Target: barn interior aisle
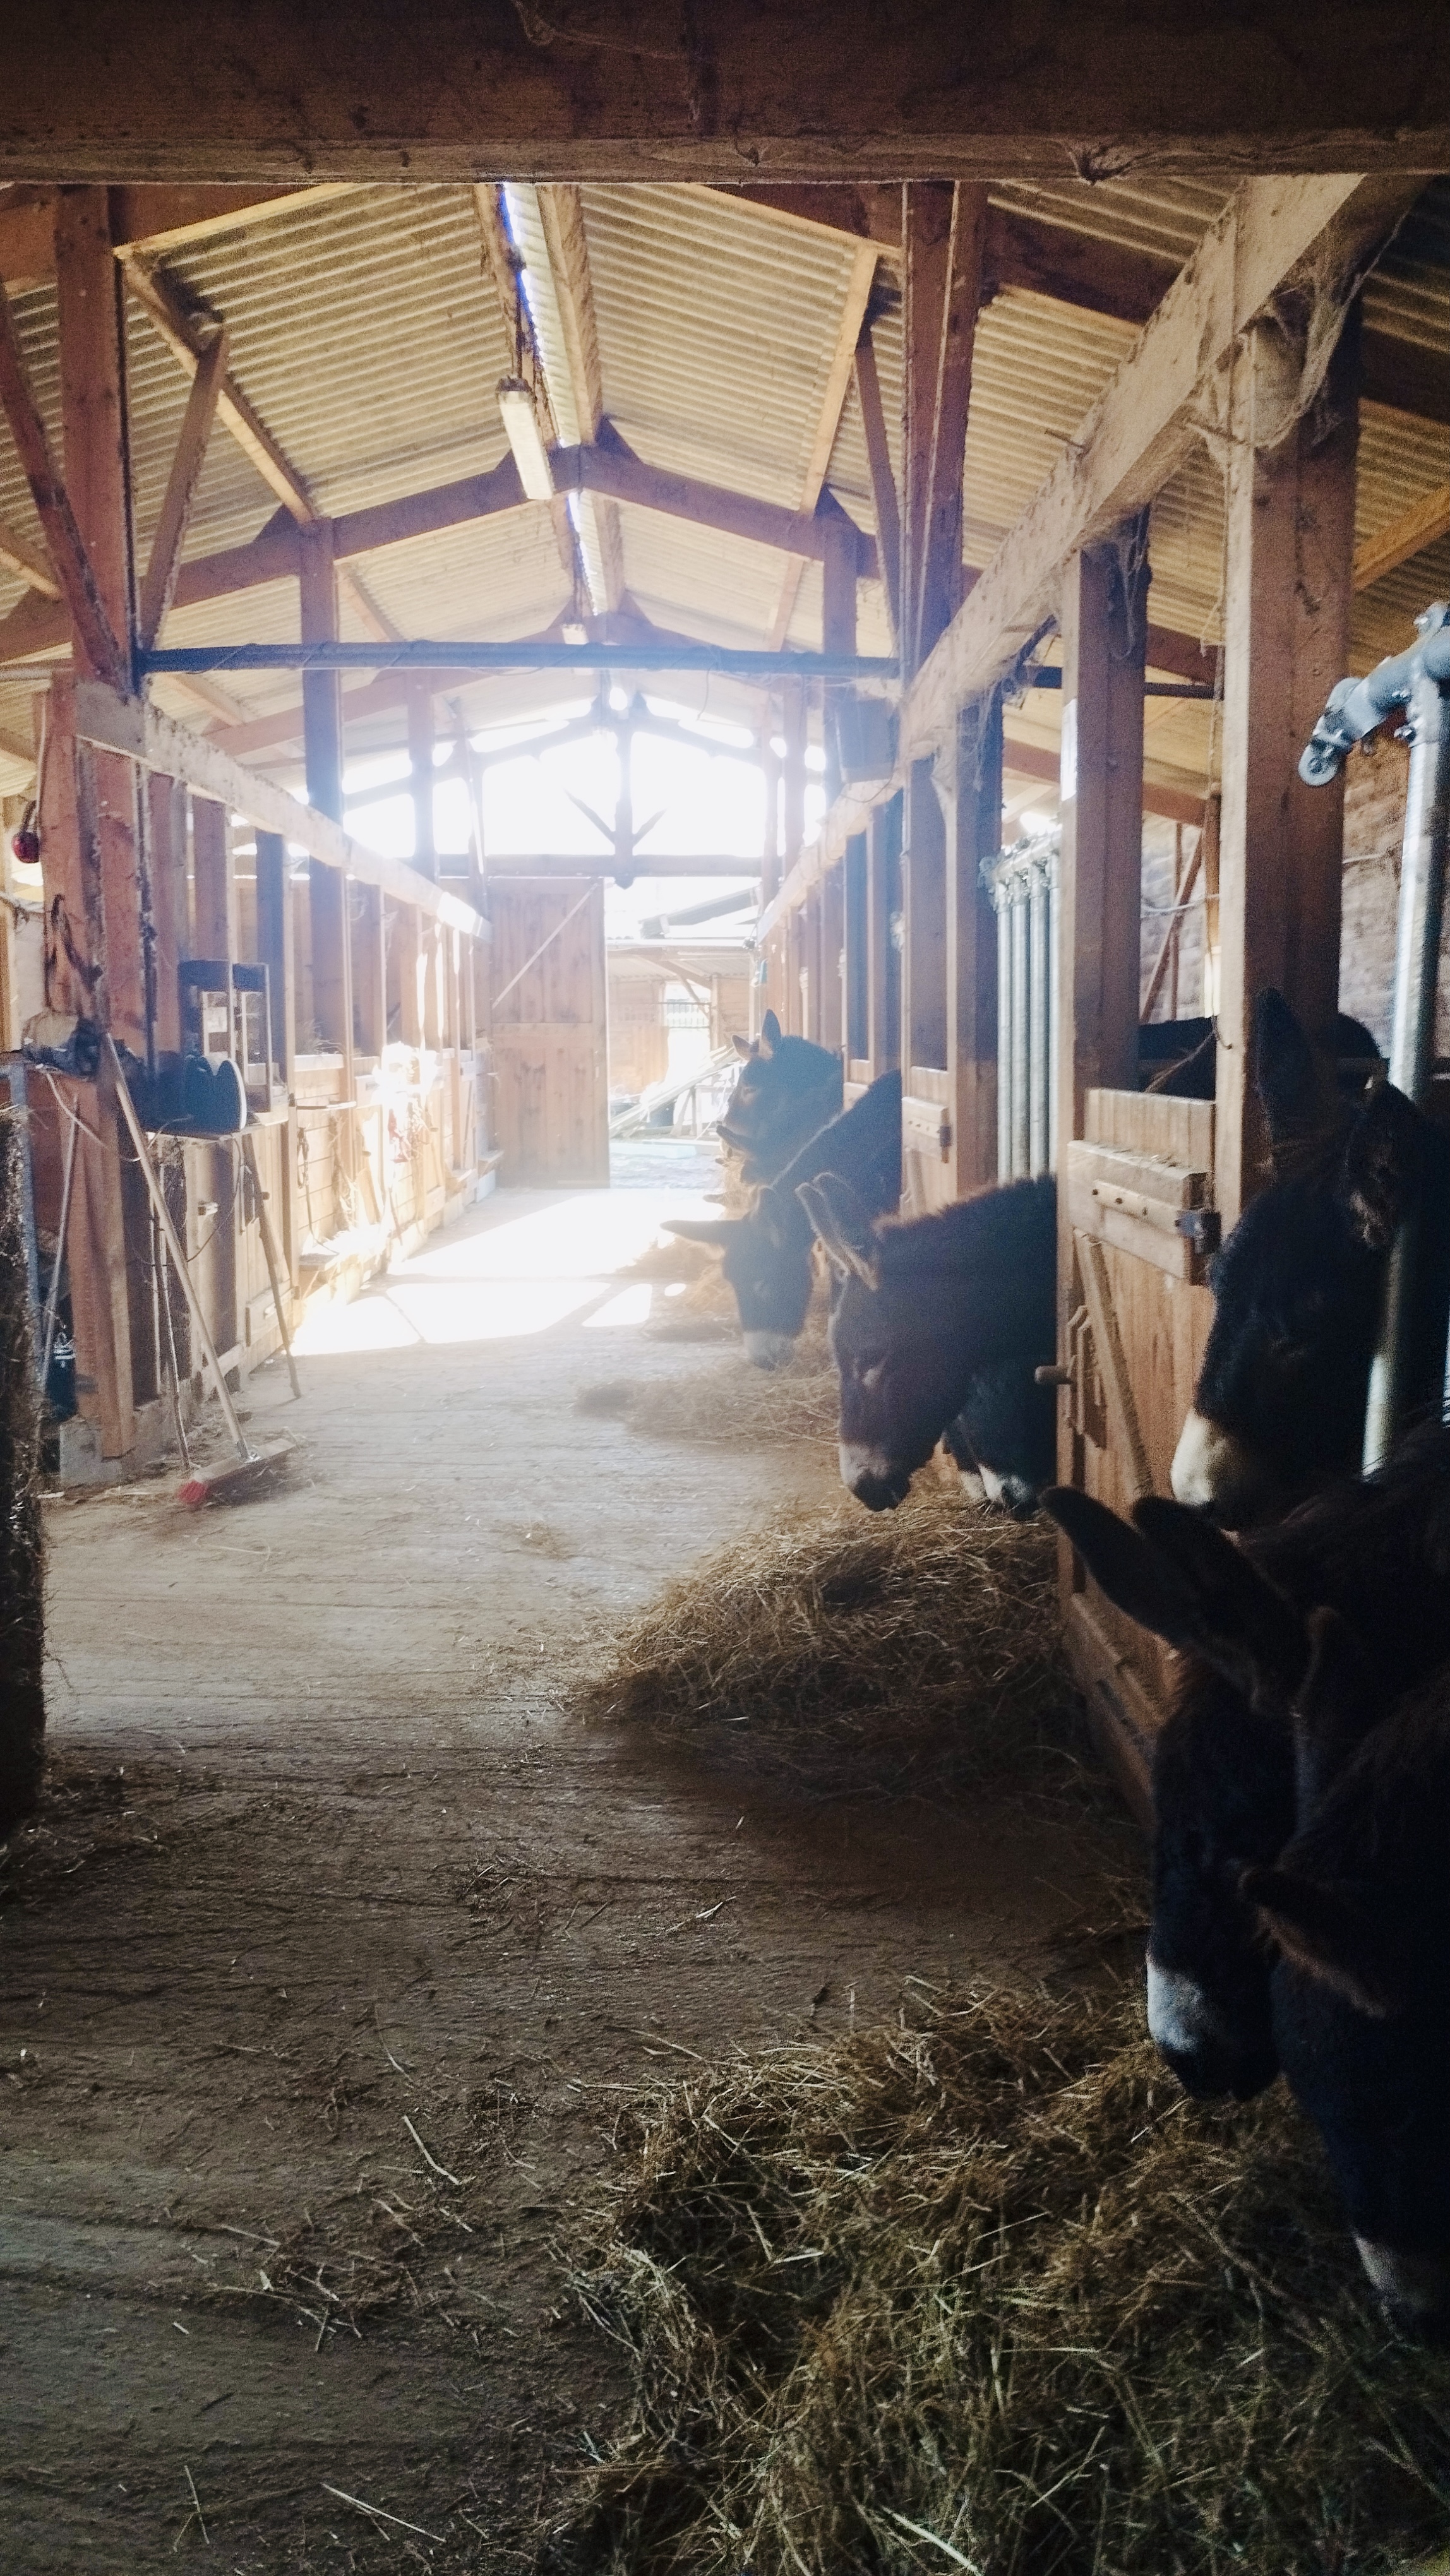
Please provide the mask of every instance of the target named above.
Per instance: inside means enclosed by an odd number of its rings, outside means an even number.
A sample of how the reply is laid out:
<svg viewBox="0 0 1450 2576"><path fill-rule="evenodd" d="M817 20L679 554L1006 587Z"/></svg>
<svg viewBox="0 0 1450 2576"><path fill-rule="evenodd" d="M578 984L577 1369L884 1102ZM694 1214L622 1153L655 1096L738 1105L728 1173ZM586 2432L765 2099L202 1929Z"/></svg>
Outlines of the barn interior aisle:
<svg viewBox="0 0 1450 2576"><path fill-rule="evenodd" d="M576 1400L610 1379L665 1386L720 1364L714 1351L651 1340L638 1288L612 1279L695 1194L626 1187L606 1193L500 1192L362 1295L308 1324L296 1406L279 1363L252 1377L253 1431L282 1425L304 1444L289 1487L243 1510L180 1514L164 1479L49 1503L51 1776L38 1827L11 1843L0 2047L5 2083L0 2322L12 2393L2 2495L8 2564L33 2570L166 2564L198 2491L220 2564L236 2569L395 2566L406 2534L337 2500L337 2489L435 2535L433 2567L518 2568L561 2477L612 2422L623 2373L563 2296L560 2251L611 2168L610 2127L623 2094L733 2043L769 2045L895 2011L905 1980L1033 1972L1050 1930L1093 1905L1103 1874L1139 1866L1127 1819L1069 1828L1001 1806L935 1817L920 1804L805 1803L582 1724L560 1706L572 1669L674 1572L783 1507L840 1500L830 1445L697 1445L647 1438Z"/></svg>

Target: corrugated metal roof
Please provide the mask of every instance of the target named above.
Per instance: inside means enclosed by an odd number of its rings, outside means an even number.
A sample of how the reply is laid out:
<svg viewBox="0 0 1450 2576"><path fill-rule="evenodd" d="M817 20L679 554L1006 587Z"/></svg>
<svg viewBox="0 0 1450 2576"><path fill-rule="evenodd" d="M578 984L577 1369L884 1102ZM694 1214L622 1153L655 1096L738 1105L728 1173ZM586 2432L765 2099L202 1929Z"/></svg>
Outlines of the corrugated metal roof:
<svg viewBox="0 0 1450 2576"><path fill-rule="evenodd" d="M494 389L514 360L467 188L426 187L336 193L173 251L167 270L185 296L228 321L232 372L323 511L351 510L495 465L506 451ZM800 505L859 245L850 237L703 189L643 182L582 190L608 415L645 461L792 508ZM983 567L1133 343L1131 326L1011 288L979 317L965 473L965 559ZM401 632L510 637L544 628L565 608L567 587L547 511L534 508L380 552L358 565L378 606ZM708 530L621 505L624 575L633 598L661 627L731 644L765 640L784 596L785 558ZM1133 173L1095 186L1075 179L994 188L994 202L1030 218L1181 263L1226 202L1232 173L1181 180ZM1223 513L1219 467L1205 450L1190 459L1153 506L1153 611L1158 622L1213 637L1222 579ZM1437 182L1421 200L1365 290L1368 320L1423 348L1443 348L1450 305L1450 183ZM186 377L137 305L127 321L139 560L145 561L185 403ZM1377 535L1445 474L1443 429L1363 406L1356 534ZM221 428L210 445L187 543L188 558L247 541L275 511L276 496ZM1407 563L1354 602L1355 666L1408 641L1413 610L1450 585L1450 543ZM174 614L169 641L283 640L295 632L296 592L283 583ZM532 190L516 191L515 228L536 285L536 321L562 433L578 434L558 319L543 285L547 256ZM43 287L14 300L17 323L47 427L59 449L54 290ZM890 445L900 468L901 303L888 262L878 273L873 329ZM875 523L861 414L849 390L827 472L830 489L864 529ZM9 440L0 444L0 515L39 548L39 528ZM1152 716L1164 757L1194 765L1202 716L1184 708ZM223 687L248 712L289 704L297 692L288 677L231 674ZM795 643L819 642L820 569L805 567L788 632ZM858 603L861 649L887 649L884 594L867 584ZM0 678L0 732L27 734L29 686ZM0 614L26 594L0 572ZM364 633L344 592L343 634Z"/></svg>

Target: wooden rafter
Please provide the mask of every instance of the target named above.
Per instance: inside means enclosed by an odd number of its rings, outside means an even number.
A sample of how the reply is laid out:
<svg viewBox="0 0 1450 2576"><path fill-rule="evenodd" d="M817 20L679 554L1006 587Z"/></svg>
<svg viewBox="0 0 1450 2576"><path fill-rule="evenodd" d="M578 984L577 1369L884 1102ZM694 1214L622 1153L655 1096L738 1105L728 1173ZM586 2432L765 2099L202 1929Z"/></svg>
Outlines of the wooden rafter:
<svg viewBox="0 0 1450 2576"><path fill-rule="evenodd" d="M305 188L146 184L116 187L110 193L112 243L123 253L162 256L240 228L271 220L353 193L353 182L332 182ZM41 283L54 275L54 189L37 187L10 190L0 200L0 279L12 293Z"/></svg>
<svg viewBox="0 0 1450 2576"><path fill-rule="evenodd" d="M982 188L910 187L904 191L905 384L902 621L905 660L910 668L920 663L948 622L960 597L963 466L976 320L981 295L986 193Z"/></svg>
<svg viewBox="0 0 1450 2576"><path fill-rule="evenodd" d="M869 325L863 328L855 354L855 381L862 414L877 527L878 566L885 590L893 638L899 651L901 625L900 578L901 538L899 498L891 458L873 339Z"/></svg>
<svg viewBox="0 0 1450 2576"><path fill-rule="evenodd" d="M592 444L597 441L604 416L603 379L592 281L580 189L567 183L539 187L537 197L563 333L579 441ZM612 612L622 607L625 593L622 540L617 508L607 499L595 499L588 506L605 585L605 607Z"/></svg>
<svg viewBox="0 0 1450 2576"><path fill-rule="evenodd" d="M140 645L147 650L157 642L174 595L182 549L226 371L229 345L226 330L220 331L202 354L192 383L144 580L137 616Z"/></svg>
<svg viewBox="0 0 1450 2576"><path fill-rule="evenodd" d="M1059 569L1077 549L1101 539L1160 490L1201 434L1223 366L1246 325L1298 272L1345 282L1358 277L1419 192L1414 180L1344 177L1244 181L1081 425L1074 441L1023 512L918 675L903 713L903 756L923 756L945 738L956 707L999 677L1056 606Z"/></svg>
<svg viewBox="0 0 1450 2576"><path fill-rule="evenodd" d="M41 524L69 616L94 668L108 672L119 687L127 675L126 657L110 619L63 482L52 463L44 425L29 384L7 296L0 287L0 408L4 409Z"/></svg>
<svg viewBox="0 0 1450 2576"><path fill-rule="evenodd" d="M818 419L806 463L800 506L802 514L813 514L823 488L853 373L856 349L865 318L877 262L875 245L861 244L854 255L838 320L837 334L826 377ZM793 557L783 577L770 632L771 649L781 650L788 633L804 568L803 560Z"/></svg>
<svg viewBox="0 0 1450 2576"><path fill-rule="evenodd" d="M309 494L305 482L230 374L223 374L218 390L216 414L295 523L303 527L315 524L321 516ZM142 257L122 254L127 287L189 378L195 379L206 342L215 335L215 324L198 324L184 307L170 278ZM397 640L397 630L372 599L359 575L350 571L343 576L350 601L366 631L377 640Z"/></svg>
<svg viewBox="0 0 1450 2576"><path fill-rule="evenodd" d="M35 553L4 521L0 521L0 564L20 578L31 591L49 599L58 601L62 595L60 583L52 568L41 560Z"/></svg>
<svg viewBox="0 0 1450 2576"><path fill-rule="evenodd" d="M593 492L809 560L823 561L830 541L824 520L647 466L614 434L607 445L556 448L552 458L558 497L572 490ZM345 578L349 559L527 506L511 456L491 471L336 517L333 523L335 557ZM194 559L179 570L173 604L181 609L299 574L297 523L281 511L247 544ZM0 662L62 646L68 630L59 616L48 629L13 618L0 621ZM858 577L873 577L877 561L874 541L857 529L855 536Z"/></svg>
<svg viewBox="0 0 1450 2576"><path fill-rule="evenodd" d="M477 937L484 927L471 908L419 875L404 862L381 855L352 840L340 824L250 772L215 745L142 702L97 682L78 682L74 690L75 728L80 739L122 754L148 768L187 782L198 794L241 815L260 828L276 832L324 864Z"/></svg>
<svg viewBox="0 0 1450 2576"><path fill-rule="evenodd" d="M1353 564L1353 582L1356 593L1368 587L1450 531L1450 480L1429 491L1394 521L1356 548Z"/></svg>

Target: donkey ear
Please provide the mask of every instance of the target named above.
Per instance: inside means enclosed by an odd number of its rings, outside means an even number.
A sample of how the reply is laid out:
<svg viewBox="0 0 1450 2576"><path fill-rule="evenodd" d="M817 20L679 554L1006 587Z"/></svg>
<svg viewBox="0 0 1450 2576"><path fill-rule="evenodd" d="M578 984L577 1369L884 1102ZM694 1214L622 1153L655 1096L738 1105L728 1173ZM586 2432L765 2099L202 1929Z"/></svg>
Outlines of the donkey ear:
<svg viewBox="0 0 1450 2576"><path fill-rule="evenodd" d="M1382 1249L1390 1243L1419 1192L1423 1161L1420 1117L1404 1093L1385 1083L1376 1090L1354 1121L1346 1148L1339 1186L1359 1238L1370 1249Z"/></svg>
<svg viewBox="0 0 1450 2576"><path fill-rule="evenodd" d="M712 1220L662 1220L662 1231L723 1253L738 1230L741 1221L732 1219Z"/></svg>
<svg viewBox="0 0 1450 2576"><path fill-rule="evenodd" d="M874 1291L879 1286L879 1245L874 1223L849 1183L836 1174L826 1173L813 1182L798 1184L796 1194L815 1232L838 1267L853 1274Z"/></svg>
<svg viewBox="0 0 1450 2576"><path fill-rule="evenodd" d="M1194 1510L1150 1494L1134 1505L1134 1522L1153 1551L1169 1565L1194 1602L1194 1647L1260 1711L1282 1712L1303 1679L1309 1656L1309 1637L1301 1615L1231 1540Z"/></svg>
<svg viewBox="0 0 1450 2576"><path fill-rule="evenodd" d="M757 1042L737 1034L732 1034L731 1043L737 1056L743 1062L751 1061L757 1053Z"/></svg>
<svg viewBox="0 0 1450 2576"><path fill-rule="evenodd" d="M1039 1503L1059 1525L1107 1597L1126 1614L1170 1644L1185 1648L1197 1647L1199 1636L1197 1597L1170 1562L1160 1557L1139 1532L1095 1499L1074 1488L1058 1486L1042 1491Z"/></svg>
<svg viewBox="0 0 1450 2576"><path fill-rule="evenodd" d="M1254 1015L1254 1079L1273 1144L1311 1133L1324 1122L1318 1070L1309 1040L1281 992L1270 986L1258 995Z"/></svg>
<svg viewBox="0 0 1450 2576"><path fill-rule="evenodd" d="M765 1013L758 1045L760 1054L768 1060L772 1057L782 1042L782 1030L776 1013L771 1009Z"/></svg>
<svg viewBox="0 0 1450 2576"><path fill-rule="evenodd" d="M1336 1889L1287 1868L1251 1867L1240 1875L1240 1891L1257 1910L1261 1923L1287 1959L1306 1975L1344 1997L1356 2010L1372 2018L1383 2018L1404 2003L1404 1984L1376 1931L1357 1907Z"/></svg>
<svg viewBox="0 0 1450 2576"><path fill-rule="evenodd" d="M1368 1659L1355 1634L1335 1611L1324 1606L1309 1613L1310 1662L1293 1704L1296 1763L1296 1810L1298 1830L1304 1830L1348 1756L1357 1748L1377 1713L1374 1679Z"/></svg>

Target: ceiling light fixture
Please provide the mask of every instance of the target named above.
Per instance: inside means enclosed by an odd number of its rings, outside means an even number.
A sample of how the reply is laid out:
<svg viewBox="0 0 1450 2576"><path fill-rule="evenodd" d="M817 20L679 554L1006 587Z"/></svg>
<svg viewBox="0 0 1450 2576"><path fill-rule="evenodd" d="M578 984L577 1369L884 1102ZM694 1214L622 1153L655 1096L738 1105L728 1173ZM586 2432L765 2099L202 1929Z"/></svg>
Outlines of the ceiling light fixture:
<svg viewBox="0 0 1450 2576"><path fill-rule="evenodd" d="M520 378L505 377L498 382L497 397L504 428L525 495L532 500L548 500L554 497L553 475L531 388Z"/></svg>

